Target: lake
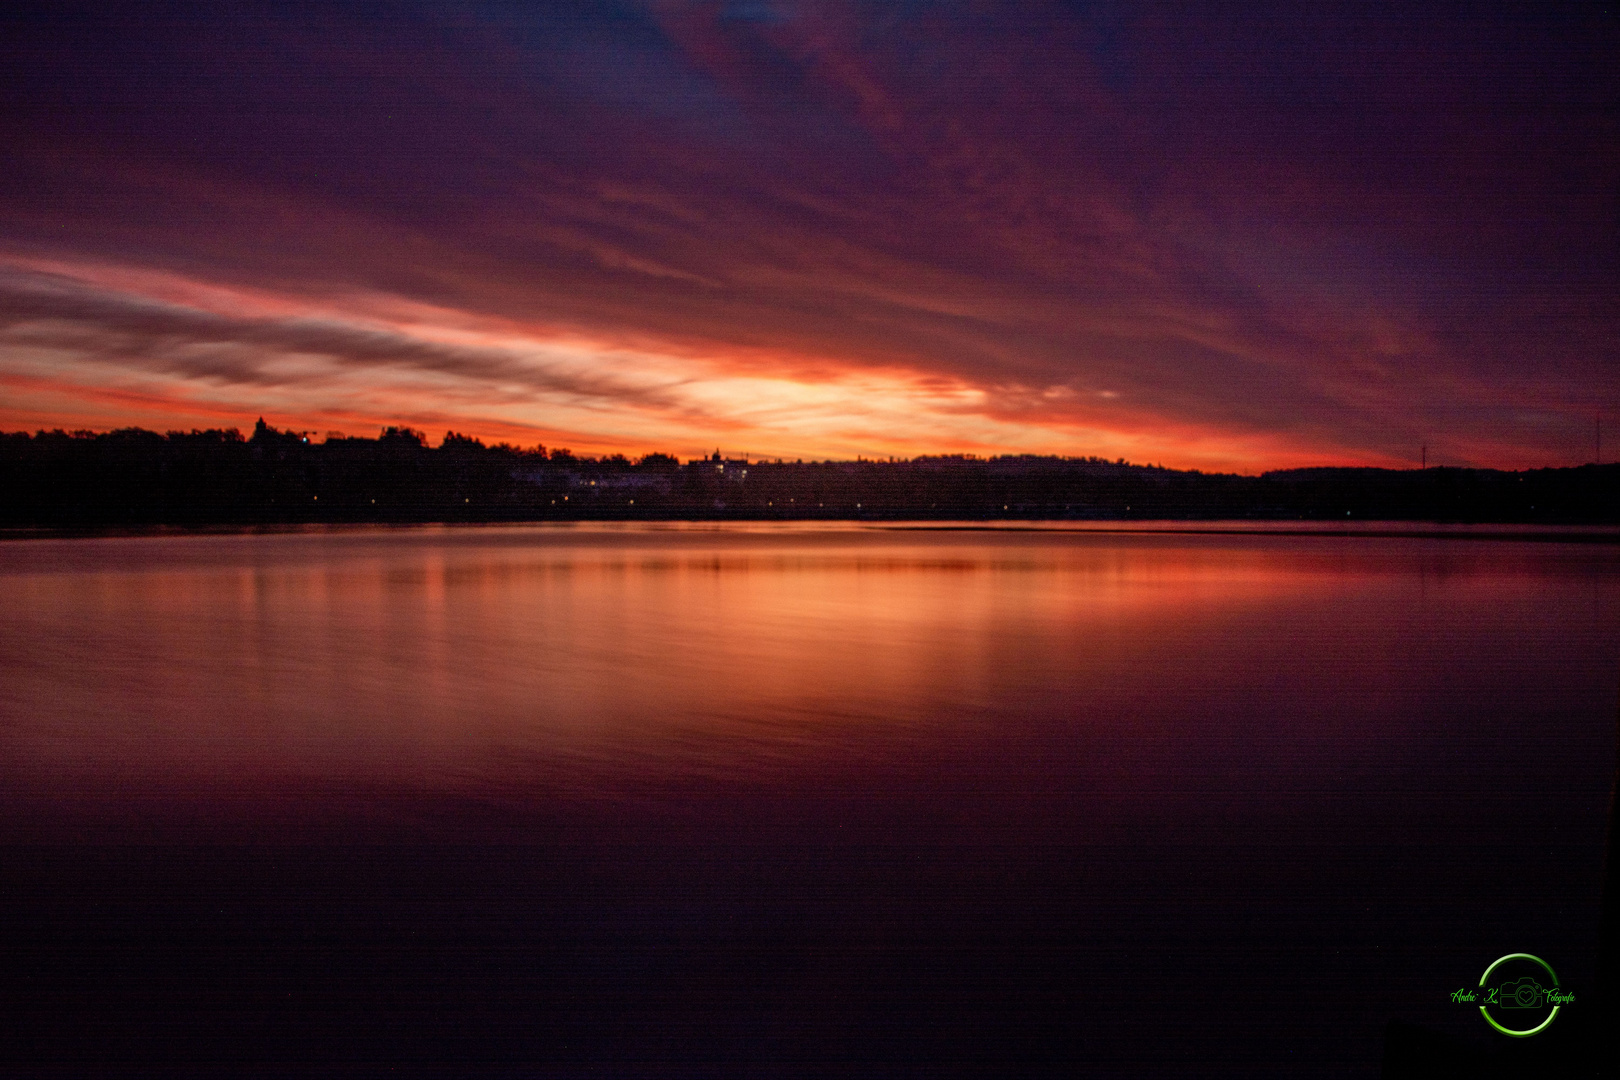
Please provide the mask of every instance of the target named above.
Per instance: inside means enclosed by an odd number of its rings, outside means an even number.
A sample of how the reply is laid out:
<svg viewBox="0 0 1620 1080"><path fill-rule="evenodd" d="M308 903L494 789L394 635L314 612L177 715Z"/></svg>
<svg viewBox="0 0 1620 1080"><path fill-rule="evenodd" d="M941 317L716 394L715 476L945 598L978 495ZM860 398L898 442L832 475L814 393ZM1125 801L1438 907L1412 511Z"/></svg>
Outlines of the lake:
<svg viewBox="0 0 1620 1080"><path fill-rule="evenodd" d="M11 540L0 544L1 1059L21 1075L346 1074L520 1076L1362 1076L1377 1074L1387 1022L1401 1019L1489 1050L1485 1024L1446 996L1510 951L1544 956L1575 991L1591 986L1620 682L1620 548L1600 537L1274 531L926 528L816 524L358 528L238 534ZM1578 1001L1540 1040L1578 1029Z"/></svg>

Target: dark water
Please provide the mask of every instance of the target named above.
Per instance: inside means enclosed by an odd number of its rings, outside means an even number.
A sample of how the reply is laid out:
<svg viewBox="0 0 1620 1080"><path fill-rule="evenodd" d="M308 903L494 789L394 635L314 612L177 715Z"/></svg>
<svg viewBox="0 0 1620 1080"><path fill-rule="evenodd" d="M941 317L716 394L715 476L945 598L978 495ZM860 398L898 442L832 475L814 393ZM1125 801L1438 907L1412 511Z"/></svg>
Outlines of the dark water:
<svg viewBox="0 0 1620 1080"><path fill-rule="evenodd" d="M770 528L391 529L242 536L17 541L0 546L1 1064L22 1075L939 1076L1376 1076L1386 1022L1399 1017L1486 1047L1484 1023L1446 998L1504 952L1536 952L1577 992L1591 983L1620 666L1620 559L1614 546L1449 539Z"/></svg>

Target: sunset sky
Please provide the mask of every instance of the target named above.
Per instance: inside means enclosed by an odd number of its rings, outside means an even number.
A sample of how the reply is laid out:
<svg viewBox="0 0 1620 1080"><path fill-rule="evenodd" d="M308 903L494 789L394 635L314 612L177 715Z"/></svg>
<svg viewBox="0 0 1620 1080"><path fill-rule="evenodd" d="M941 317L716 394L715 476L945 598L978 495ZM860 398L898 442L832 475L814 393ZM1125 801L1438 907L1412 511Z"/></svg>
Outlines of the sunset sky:
<svg viewBox="0 0 1620 1080"><path fill-rule="evenodd" d="M591 453L704 452L812 459L935 453L1091 455L1230 472L1328 464L1455 464L1521 468L1589 462L1601 413L1606 459L1620 458L1620 11L1616 3L1435 4L683 3L162 4L10 5L0 17L0 429L249 427L260 414L277 427L372 436L387 423Z"/></svg>

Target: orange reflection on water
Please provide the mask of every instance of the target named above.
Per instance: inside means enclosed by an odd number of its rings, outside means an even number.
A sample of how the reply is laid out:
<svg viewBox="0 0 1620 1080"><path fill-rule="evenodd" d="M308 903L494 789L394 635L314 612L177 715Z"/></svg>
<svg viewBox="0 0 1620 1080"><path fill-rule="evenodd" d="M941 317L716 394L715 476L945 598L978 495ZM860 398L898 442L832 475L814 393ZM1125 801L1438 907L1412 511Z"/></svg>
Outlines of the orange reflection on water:
<svg viewBox="0 0 1620 1080"><path fill-rule="evenodd" d="M990 739L1027 740L1036 755L1066 738L1138 739L1137 775L1185 771L1197 737L1232 740L1208 727L1224 716L1251 726L1243 755L1296 768L1322 768L1333 753L1347 766L1404 752L1408 735L1396 724L1374 741L1355 733L1357 700L1409 711L1450 684L1446 670L1513 669L1512 641L1548 643L1571 629L1549 616L1548 596L1568 591L1609 626L1591 590L1612 588L1608 554L1546 545L1458 544L1428 540L1066 533L931 533L850 528L522 528L331 530L271 535L39 541L0 547L0 660L7 674L0 745L15 783L36 792L230 790L258 785L399 785L436 790L606 790L628 782L773 783L828 767L881 770Z"/></svg>

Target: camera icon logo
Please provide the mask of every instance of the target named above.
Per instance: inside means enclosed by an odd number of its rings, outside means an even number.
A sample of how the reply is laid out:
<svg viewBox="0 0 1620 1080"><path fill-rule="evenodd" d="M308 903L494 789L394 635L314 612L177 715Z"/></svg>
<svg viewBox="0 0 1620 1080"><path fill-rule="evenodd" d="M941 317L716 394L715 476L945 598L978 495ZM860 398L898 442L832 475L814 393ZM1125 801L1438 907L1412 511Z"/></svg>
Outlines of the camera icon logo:
<svg viewBox="0 0 1620 1080"><path fill-rule="evenodd" d="M1513 953L1500 958L1489 966L1479 980L1477 995L1468 993L1466 1000L1477 1003L1482 1016L1489 1026L1501 1034L1515 1038L1530 1037L1546 1029L1557 1015L1563 1005L1574 1001L1573 995L1562 988L1557 975L1545 961L1529 953Z"/></svg>
<svg viewBox="0 0 1620 1080"><path fill-rule="evenodd" d="M1530 976L1525 976L1515 981L1504 983L1500 988L1497 998L1498 1005L1505 1009L1539 1009L1545 1004L1545 992L1542 986Z"/></svg>

